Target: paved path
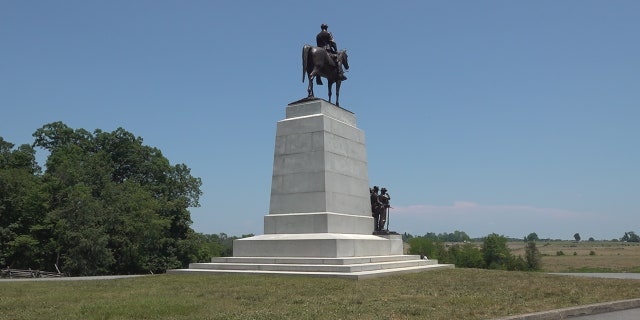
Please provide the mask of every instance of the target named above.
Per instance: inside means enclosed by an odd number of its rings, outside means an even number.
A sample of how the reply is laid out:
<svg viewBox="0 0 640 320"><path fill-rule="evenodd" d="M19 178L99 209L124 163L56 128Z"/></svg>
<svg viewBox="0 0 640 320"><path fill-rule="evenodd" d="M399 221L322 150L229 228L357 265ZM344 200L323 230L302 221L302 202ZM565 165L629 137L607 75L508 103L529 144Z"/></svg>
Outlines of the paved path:
<svg viewBox="0 0 640 320"><path fill-rule="evenodd" d="M615 319L625 320L630 319L636 320L640 319L640 299L625 300L566 308L527 314L518 315L500 318L495 320L548 320L565 319L588 320Z"/></svg>
<svg viewBox="0 0 640 320"><path fill-rule="evenodd" d="M576 276L583 277L606 278L623 279L627 279L640 280L640 273L551 273L549 274L559 275Z"/></svg>
<svg viewBox="0 0 640 320"><path fill-rule="evenodd" d="M603 313L599 314L569 318L575 320L606 320L636 320L640 319L640 308L634 308L634 309L612 312Z"/></svg>

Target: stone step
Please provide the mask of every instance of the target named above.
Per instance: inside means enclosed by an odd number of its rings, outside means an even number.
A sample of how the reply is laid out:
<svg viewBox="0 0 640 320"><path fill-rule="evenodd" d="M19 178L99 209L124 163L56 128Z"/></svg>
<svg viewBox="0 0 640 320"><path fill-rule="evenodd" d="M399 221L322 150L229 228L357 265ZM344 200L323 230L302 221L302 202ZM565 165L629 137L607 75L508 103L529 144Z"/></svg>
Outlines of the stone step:
<svg viewBox="0 0 640 320"><path fill-rule="evenodd" d="M352 279L361 279L394 274L453 268L453 265L439 264L437 260L421 260L419 255L391 255L387 256L367 256L357 257L323 258L277 257L221 257L213 258L211 263L191 263L188 269L167 270L168 273L224 274L272 274L323 277L332 277Z"/></svg>
<svg viewBox="0 0 640 320"><path fill-rule="evenodd" d="M332 258L309 258L287 257L215 257L210 261L213 263L244 263L267 264L313 264L318 265L322 264L333 265L343 265L371 263L398 261L418 260L421 258L417 255L389 255L387 256L376 256L354 257ZM426 261L433 261L437 264L437 260L423 260Z"/></svg>
<svg viewBox="0 0 640 320"><path fill-rule="evenodd" d="M168 270L167 273L174 274L244 274L267 275L309 276L314 277L326 277L350 279L357 280L397 274L412 273L444 269L450 269L455 267L449 264L430 264L426 265L409 267L386 269L382 269L356 272L312 272L290 271L249 270L225 270L203 269L178 269Z"/></svg>
<svg viewBox="0 0 640 320"><path fill-rule="evenodd" d="M231 270L253 270L276 271L314 272L353 272L370 271L384 269L392 269L432 265L437 264L437 261L417 260L406 260L402 261L394 261L367 263L351 264L346 265L328 264L300 264L270 263L196 263L190 264L189 268L192 269Z"/></svg>

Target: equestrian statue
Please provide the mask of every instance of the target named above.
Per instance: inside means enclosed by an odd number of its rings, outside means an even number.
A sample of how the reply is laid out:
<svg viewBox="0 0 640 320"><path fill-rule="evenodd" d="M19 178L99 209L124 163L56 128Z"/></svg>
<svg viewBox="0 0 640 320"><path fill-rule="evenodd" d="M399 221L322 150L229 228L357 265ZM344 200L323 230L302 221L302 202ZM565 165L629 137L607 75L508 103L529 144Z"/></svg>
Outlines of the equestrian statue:
<svg viewBox="0 0 640 320"><path fill-rule="evenodd" d="M327 31L328 27L326 24L321 24L321 31L316 37L317 46L304 45L302 51L303 73L302 81L304 82L305 74L308 79L308 97L314 97L313 86L314 78L317 85L323 85L321 77L327 78L328 84L328 90L329 102L331 102L332 91L332 87L335 82L336 86L336 106L339 106L339 95L341 82L347 79L342 68L349 70L348 58L346 50L338 51L336 43L331 33Z"/></svg>

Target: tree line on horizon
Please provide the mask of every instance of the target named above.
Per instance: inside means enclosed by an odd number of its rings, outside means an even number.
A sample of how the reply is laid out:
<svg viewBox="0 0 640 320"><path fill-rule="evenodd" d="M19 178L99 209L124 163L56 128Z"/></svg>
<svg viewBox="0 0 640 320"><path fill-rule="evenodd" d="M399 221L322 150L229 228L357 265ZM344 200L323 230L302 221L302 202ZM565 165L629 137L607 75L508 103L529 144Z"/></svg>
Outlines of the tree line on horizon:
<svg viewBox="0 0 640 320"><path fill-rule="evenodd" d="M463 242L467 241L476 242L482 242L486 237L472 238L464 231L454 230L456 231L450 233L446 232L440 233L428 232L421 236L413 235L407 232L403 233L402 238L404 242L408 242L410 238L418 237L430 239L434 241L449 242ZM537 233L533 232L521 239L510 237L505 237L509 241L522 241L526 242L533 241L567 241L563 239L540 238ZM610 240L602 240L605 241L610 241L615 242L619 241L624 242L640 242L640 236L633 231L624 232L624 235L619 238L615 238ZM582 239L579 233L576 233L572 236L575 241L581 241ZM593 237L589 237L587 241L597 241Z"/></svg>

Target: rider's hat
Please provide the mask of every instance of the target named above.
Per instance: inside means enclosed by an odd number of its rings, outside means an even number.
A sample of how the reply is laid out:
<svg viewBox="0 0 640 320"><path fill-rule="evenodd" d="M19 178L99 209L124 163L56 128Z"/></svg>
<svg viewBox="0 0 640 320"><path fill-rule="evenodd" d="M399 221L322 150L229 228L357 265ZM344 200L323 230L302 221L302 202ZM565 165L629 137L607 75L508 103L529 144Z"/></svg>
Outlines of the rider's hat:
<svg viewBox="0 0 640 320"><path fill-rule="evenodd" d="M323 23L321 26L321 29L324 30L328 29L328 25Z"/></svg>

